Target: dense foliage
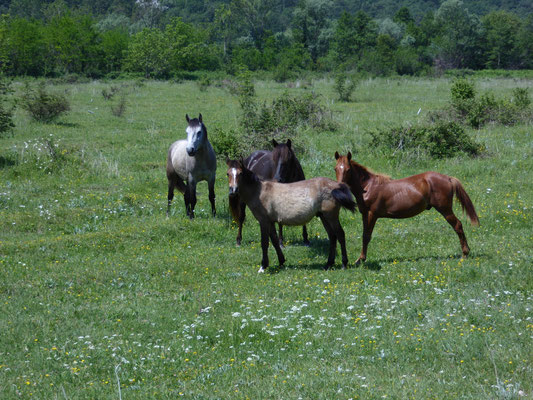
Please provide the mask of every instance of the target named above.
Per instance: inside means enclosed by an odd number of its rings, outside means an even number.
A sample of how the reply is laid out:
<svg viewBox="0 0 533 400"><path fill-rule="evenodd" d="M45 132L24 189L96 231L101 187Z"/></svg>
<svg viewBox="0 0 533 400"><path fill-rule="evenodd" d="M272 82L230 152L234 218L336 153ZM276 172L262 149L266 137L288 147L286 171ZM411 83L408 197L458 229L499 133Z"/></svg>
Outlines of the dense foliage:
<svg viewBox="0 0 533 400"><path fill-rule="evenodd" d="M68 0L43 1L13 0L0 8L0 69L9 75L50 76L77 74L93 77L112 76L127 72L154 78L179 77L184 71L219 70L234 73L241 69L274 71L275 80L282 81L302 70L356 70L375 75L405 74L416 75L455 68L466 69L533 69L533 6L526 2L486 2L447 0L440 4L433 2L410 3L408 8L399 3L383 0L375 2L363 1L356 5L341 1L322 0L280 1L231 0L222 2L138 0L133 2L122 0L92 2Z"/></svg>

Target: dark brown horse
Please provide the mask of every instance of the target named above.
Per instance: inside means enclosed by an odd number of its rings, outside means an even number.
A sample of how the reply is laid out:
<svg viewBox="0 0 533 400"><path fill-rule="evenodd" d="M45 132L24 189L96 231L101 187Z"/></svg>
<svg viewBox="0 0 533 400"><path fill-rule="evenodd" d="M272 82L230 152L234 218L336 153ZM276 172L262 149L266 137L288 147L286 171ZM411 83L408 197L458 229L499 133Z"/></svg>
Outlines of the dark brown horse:
<svg viewBox="0 0 533 400"><path fill-rule="evenodd" d="M440 213L453 228L459 237L463 255L467 256L470 250L460 220L453 214L453 197L456 196L472 224L479 225L479 220L472 202L458 179L435 172L427 172L401 179L394 180L387 176L375 173L352 160L350 151L346 156L342 156L336 151L335 156L337 163L335 168L337 181L347 184L356 198L358 206L363 218L363 245L360 257L356 263L364 262L366 258L367 248L370 241L373 229L378 218L407 218L415 216L426 210L434 208Z"/></svg>
<svg viewBox="0 0 533 400"><path fill-rule="evenodd" d="M272 141L274 147L272 152L264 150L259 150L252 153L249 157L244 160L244 166L256 174L259 179L266 180L273 180L283 183L290 183L305 180L305 176L302 168L292 148L292 143L289 138L286 143L279 143L275 140ZM246 214L245 215L246 204L239 198L239 194L229 197L230 209L234 219L238 224L237 245L241 245L242 235L242 229ZM309 245L308 234L305 224L303 227L303 241L305 245ZM279 222L279 234L280 246L283 246L283 225Z"/></svg>
<svg viewBox="0 0 533 400"><path fill-rule="evenodd" d="M330 241L329 255L325 270L335 263L336 245L337 239L341 246L343 269L348 263L345 241L345 235L339 220L339 211L342 206L353 212L356 205L347 186L327 178L316 178L290 183L279 183L275 181L262 181L240 161L227 160L229 187L229 197L239 195L241 200L245 202L259 222L261 231L262 262L259 272L263 272L269 266L268 249L270 239L277 253L279 264L283 265L285 258L282 252L274 224L277 222L286 225L303 225L309 222L313 217L317 216L321 219Z"/></svg>

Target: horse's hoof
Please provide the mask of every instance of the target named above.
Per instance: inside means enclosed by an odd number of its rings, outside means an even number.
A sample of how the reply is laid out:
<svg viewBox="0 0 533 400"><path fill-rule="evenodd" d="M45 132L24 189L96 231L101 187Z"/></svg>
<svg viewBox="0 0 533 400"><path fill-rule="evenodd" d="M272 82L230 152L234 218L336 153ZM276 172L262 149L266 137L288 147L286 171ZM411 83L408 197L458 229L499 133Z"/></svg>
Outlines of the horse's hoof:
<svg viewBox="0 0 533 400"><path fill-rule="evenodd" d="M262 266L258 271L259 275L260 274L265 272L265 270Z"/></svg>
<svg viewBox="0 0 533 400"><path fill-rule="evenodd" d="M305 247L310 247L310 242L308 241L304 241L303 244Z"/></svg>

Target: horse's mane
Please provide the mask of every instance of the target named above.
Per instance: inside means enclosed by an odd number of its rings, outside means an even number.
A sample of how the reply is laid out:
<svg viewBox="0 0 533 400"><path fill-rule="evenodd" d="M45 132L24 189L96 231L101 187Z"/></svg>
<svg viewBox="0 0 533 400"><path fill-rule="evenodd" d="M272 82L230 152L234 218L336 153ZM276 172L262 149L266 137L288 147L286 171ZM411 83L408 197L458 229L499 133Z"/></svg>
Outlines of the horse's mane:
<svg viewBox="0 0 533 400"><path fill-rule="evenodd" d="M378 184L388 182L392 180L392 179L389 175L377 173L373 171L373 170L358 163L352 160L350 160L351 165L357 170L361 171L360 172L364 176L365 180L370 178L370 177L374 178L377 182Z"/></svg>

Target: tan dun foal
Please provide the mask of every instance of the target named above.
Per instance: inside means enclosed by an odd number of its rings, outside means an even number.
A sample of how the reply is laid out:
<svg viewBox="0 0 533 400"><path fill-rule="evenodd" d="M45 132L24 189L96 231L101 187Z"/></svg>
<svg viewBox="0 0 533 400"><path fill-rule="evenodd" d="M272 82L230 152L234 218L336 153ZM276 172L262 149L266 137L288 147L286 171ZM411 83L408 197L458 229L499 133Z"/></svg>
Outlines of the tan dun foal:
<svg viewBox="0 0 533 400"><path fill-rule="evenodd" d="M285 260L275 228L275 223L292 226L300 226L308 223L313 217L318 216L321 220L328 235L330 244L328 261L325 270L334 264L336 252L336 242L339 241L341 248L343 269L348 263L345 241L345 235L339 220L339 211L341 207L345 208L353 212L356 205L347 186L327 178L322 177L290 183L281 183L274 181L262 181L250 170L245 167L242 161L228 160L226 161L228 167L227 174L229 182L229 197L237 195L244 201L260 224L261 234L262 260L259 272L264 272L269 266L268 252L269 238L275 248L280 266L284 264Z"/></svg>

